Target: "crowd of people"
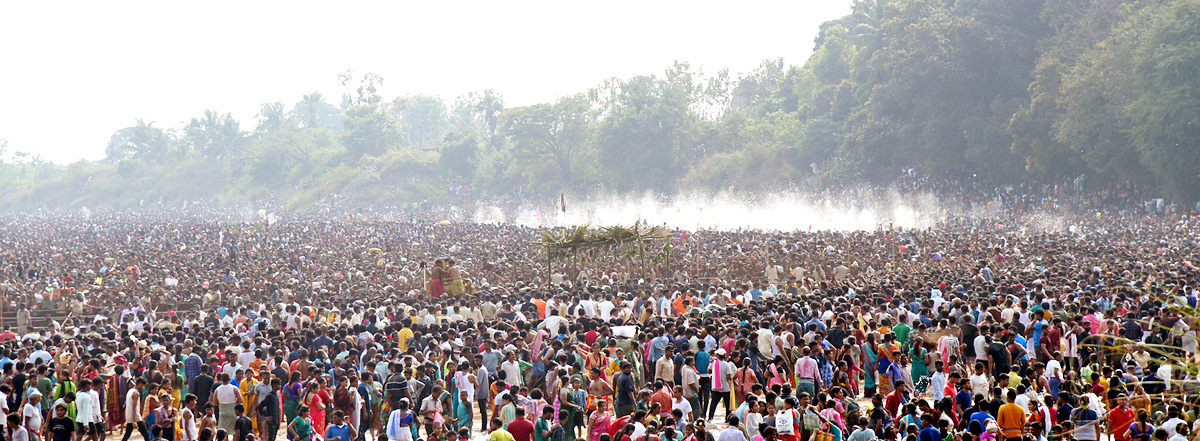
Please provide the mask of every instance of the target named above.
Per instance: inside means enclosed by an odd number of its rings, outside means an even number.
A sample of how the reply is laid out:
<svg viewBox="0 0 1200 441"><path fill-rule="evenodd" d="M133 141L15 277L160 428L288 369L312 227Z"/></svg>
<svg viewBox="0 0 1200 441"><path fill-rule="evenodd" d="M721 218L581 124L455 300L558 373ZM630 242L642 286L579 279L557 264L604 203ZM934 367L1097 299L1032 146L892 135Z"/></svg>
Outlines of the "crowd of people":
<svg viewBox="0 0 1200 441"><path fill-rule="evenodd" d="M1024 223L1015 210L986 219L950 216L932 228L841 232L708 231L672 237L671 257L644 266L624 258L592 259L583 264L549 261L537 242L541 230L513 225L306 218L232 223L213 213L23 214L0 218L0 293L6 318L0 338L0 406L7 415L6 441L104 441L108 436L173 441L315 440L672 441L794 441L1189 440L1198 427L1196 285L1200 270L1193 263L1200 219L1117 208L1061 214L1060 229Z"/></svg>

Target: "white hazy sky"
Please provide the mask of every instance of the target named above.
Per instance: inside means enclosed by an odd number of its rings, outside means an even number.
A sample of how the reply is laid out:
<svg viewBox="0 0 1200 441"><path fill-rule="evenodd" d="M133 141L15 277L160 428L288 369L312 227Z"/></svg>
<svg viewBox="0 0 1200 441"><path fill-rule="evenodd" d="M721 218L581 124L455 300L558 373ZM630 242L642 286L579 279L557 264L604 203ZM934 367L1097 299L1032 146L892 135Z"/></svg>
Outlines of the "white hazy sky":
<svg viewBox="0 0 1200 441"><path fill-rule="evenodd" d="M17 1L0 3L0 138L9 140L9 153L25 150L57 163L102 158L111 133L142 118L164 128L175 127L208 109L231 113L251 130L260 104L282 100L289 107L307 93L320 90L335 106L343 92L336 76L348 68L359 74L372 71L386 79L381 92L385 97L422 93L439 96L449 104L458 95L490 88L501 93L509 107L531 104L586 90L607 78L660 73L675 60L686 61L710 74L727 67L733 73L749 72L765 59L782 57L788 64L801 64L809 56L820 23L848 14L853 0L619 1L288 1L217 1L195 2L153 1Z"/></svg>

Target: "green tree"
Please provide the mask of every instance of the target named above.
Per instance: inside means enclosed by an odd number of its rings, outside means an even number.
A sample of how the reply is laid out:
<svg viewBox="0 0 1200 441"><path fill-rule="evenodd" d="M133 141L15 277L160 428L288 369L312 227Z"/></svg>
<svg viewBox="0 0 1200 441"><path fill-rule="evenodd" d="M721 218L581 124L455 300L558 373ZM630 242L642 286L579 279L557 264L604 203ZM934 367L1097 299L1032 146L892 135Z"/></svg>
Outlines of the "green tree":
<svg viewBox="0 0 1200 441"><path fill-rule="evenodd" d="M1153 7L1143 7L1122 9L1121 13L1125 18L1116 24L1108 37L1076 56L1077 60L1072 68L1064 74L1061 87L1062 97L1060 103L1062 110L1055 123L1055 138L1080 154L1095 182L1133 180L1145 182L1154 178L1142 164L1129 136L1129 119L1125 109L1137 94L1132 62L1140 49L1139 42L1153 20Z"/></svg>
<svg viewBox="0 0 1200 441"><path fill-rule="evenodd" d="M1167 194L1182 202L1189 203L1200 200L1200 112L1200 31L1200 0L1178 0L1154 11L1154 18L1132 59L1132 77L1140 92L1125 110L1130 120L1130 136L1143 164L1162 181Z"/></svg>
<svg viewBox="0 0 1200 441"><path fill-rule="evenodd" d="M352 91L350 89L355 77L352 70L348 69L338 76L340 84L347 89L346 98L350 106L371 105L378 105L384 100L378 93L378 88L383 85L384 79L376 74L368 72L361 77L358 81L357 88Z"/></svg>
<svg viewBox="0 0 1200 441"><path fill-rule="evenodd" d="M1039 66L1038 75L1029 88L1030 102L1018 110L1011 119L1008 128L1013 140L1012 149L1015 154L1024 159L1026 170L1036 175L1061 178L1076 176L1085 171L1085 165L1079 152L1055 137L1055 124L1063 110L1061 103L1062 64L1055 62L1046 62Z"/></svg>
<svg viewBox="0 0 1200 441"><path fill-rule="evenodd" d="M347 110L341 140L350 155L350 159L356 159L364 155L379 156L391 149L398 147L402 137L395 119L387 112L382 110L379 106L371 104L364 104L354 106Z"/></svg>
<svg viewBox="0 0 1200 441"><path fill-rule="evenodd" d="M272 103L266 103L261 106L259 114L257 115L258 123L255 132L260 134L269 132L280 129L288 122L286 108L282 102L274 102Z"/></svg>
<svg viewBox="0 0 1200 441"><path fill-rule="evenodd" d="M185 127L185 132L194 150L211 159L230 159L240 153L245 139L239 124L230 113L220 114L211 110L206 110L203 118L192 118Z"/></svg>
<svg viewBox="0 0 1200 441"><path fill-rule="evenodd" d="M474 135L468 136L455 136L451 135L443 142L443 146L438 157L443 170L450 176L457 178L456 181L467 182L473 182L476 176L480 148L479 141Z"/></svg>
<svg viewBox="0 0 1200 441"><path fill-rule="evenodd" d="M600 96L602 108L607 114L598 125L598 145L603 172L612 188L622 192L650 190L657 191L670 191L682 169L691 158L697 157L696 117L690 110L699 89L693 81L694 76L686 64L675 63L662 80L652 76L640 76L621 82L608 84L606 89L593 92L593 99Z"/></svg>
<svg viewBox="0 0 1200 441"><path fill-rule="evenodd" d="M501 116L501 131L509 140L513 157L525 165L527 180L542 190L553 193L563 190L579 190L581 183L586 182L587 166L594 162L593 126L596 116L587 97L583 93L561 98L553 104L540 104L524 107L507 109Z"/></svg>
<svg viewBox="0 0 1200 441"><path fill-rule="evenodd" d="M502 136L496 136L500 123L500 115L505 109L502 96L491 89L480 92L472 92L456 98L450 112L450 120L451 130L456 132L463 136L475 136L482 141L484 145L491 149L496 150L500 148L503 142Z"/></svg>
<svg viewBox="0 0 1200 441"><path fill-rule="evenodd" d="M301 101L294 105L292 110L289 114L288 119L298 121L301 128L323 128L335 133L342 130L344 114L342 110L325 101L321 92L313 92L302 97Z"/></svg>
<svg viewBox="0 0 1200 441"><path fill-rule="evenodd" d="M243 171L254 183L269 186L277 186L289 184L311 184L313 179L321 172L319 165L325 159L340 151L335 137L325 129L300 129L288 126L284 126L278 129L266 132L256 137L248 148Z"/></svg>
<svg viewBox="0 0 1200 441"><path fill-rule="evenodd" d="M113 134L105 152L107 161L116 162L127 159L132 159L149 163L157 163L167 159L171 142L167 134L161 129L153 127L153 123L147 123L141 119L137 119L134 126L119 130Z"/></svg>
<svg viewBox="0 0 1200 441"><path fill-rule="evenodd" d="M444 103L437 97L426 95L412 95L397 98L389 105L389 110L396 120L405 145L421 149L432 148L440 143L450 131L449 117Z"/></svg>

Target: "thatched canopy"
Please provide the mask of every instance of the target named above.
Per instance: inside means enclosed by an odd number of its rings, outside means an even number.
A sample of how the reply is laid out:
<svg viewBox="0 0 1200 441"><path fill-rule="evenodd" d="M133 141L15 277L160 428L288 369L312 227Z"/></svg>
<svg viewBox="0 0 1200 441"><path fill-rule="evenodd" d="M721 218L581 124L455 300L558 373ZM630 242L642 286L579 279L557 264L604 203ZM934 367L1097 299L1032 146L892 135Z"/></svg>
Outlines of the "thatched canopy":
<svg viewBox="0 0 1200 441"><path fill-rule="evenodd" d="M538 244L546 248L553 258L574 252L613 248L618 248L628 245L643 246L656 242L668 239L671 235L663 226L644 226L640 224L635 224L631 227L613 226L594 229L587 225L547 231L542 236Z"/></svg>

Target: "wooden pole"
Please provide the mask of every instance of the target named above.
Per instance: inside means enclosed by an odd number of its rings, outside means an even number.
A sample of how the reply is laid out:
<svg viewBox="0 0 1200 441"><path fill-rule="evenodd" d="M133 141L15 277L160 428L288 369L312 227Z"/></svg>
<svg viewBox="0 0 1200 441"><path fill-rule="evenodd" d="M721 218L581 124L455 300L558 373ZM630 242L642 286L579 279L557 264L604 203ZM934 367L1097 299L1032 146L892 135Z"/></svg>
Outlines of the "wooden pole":
<svg viewBox="0 0 1200 441"><path fill-rule="evenodd" d="M700 282L701 278L701 273L699 265L700 255L702 249L700 241L698 235L698 228L697 231L693 233L696 241L693 272L695 273L695 280Z"/></svg>
<svg viewBox="0 0 1200 441"><path fill-rule="evenodd" d="M770 239L768 238L765 243L766 249L766 267L770 267L770 252L769 248L770 244ZM764 277L765 275L765 269L767 268L764 268Z"/></svg>

